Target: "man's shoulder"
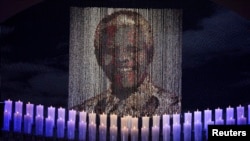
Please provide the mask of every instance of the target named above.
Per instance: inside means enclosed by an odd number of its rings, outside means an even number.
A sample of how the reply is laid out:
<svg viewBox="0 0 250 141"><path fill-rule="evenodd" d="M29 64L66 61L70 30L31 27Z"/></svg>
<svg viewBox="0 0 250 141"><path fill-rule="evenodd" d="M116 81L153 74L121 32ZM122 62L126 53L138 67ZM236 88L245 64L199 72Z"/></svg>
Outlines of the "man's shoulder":
<svg viewBox="0 0 250 141"><path fill-rule="evenodd" d="M89 98L89 99L84 100L83 102L73 107L73 109L79 110L83 110L92 111L96 108L95 107L98 103L100 101L107 99L108 95L108 91L106 91L102 92L102 93Z"/></svg>
<svg viewBox="0 0 250 141"><path fill-rule="evenodd" d="M158 95L160 97L166 97L172 99L173 97L173 99L181 97L180 96L180 95L173 92L171 92L167 90L160 87L155 86L157 89L156 95Z"/></svg>

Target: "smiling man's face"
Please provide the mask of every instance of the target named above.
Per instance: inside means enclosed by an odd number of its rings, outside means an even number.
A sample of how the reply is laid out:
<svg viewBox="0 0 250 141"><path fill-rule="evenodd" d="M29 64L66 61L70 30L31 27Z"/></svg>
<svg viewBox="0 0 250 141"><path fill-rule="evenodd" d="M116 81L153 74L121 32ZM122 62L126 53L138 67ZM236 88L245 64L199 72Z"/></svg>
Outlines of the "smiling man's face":
<svg viewBox="0 0 250 141"><path fill-rule="evenodd" d="M101 56L101 65L104 71L108 77L117 88L128 88L135 87L144 80L146 73L146 68L148 64L147 57L149 57L147 53L147 47L144 34L140 27L138 27L131 25L124 25L122 26L109 26L101 31L101 36L100 40L101 46L101 53L99 53Z"/></svg>

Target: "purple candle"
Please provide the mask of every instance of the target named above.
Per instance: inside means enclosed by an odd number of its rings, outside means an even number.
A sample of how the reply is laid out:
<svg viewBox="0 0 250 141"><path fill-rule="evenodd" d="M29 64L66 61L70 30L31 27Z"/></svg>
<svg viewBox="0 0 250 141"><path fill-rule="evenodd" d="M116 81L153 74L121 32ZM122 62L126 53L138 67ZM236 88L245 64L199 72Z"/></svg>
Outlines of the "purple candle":
<svg viewBox="0 0 250 141"><path fill-rule="evenodd" d="M4 115L3 126L3 130L8 131L10 130L10 124L12 109L12 101L11 100L7 100L3 103L5 103L4 108Z"/></svg>
<svg viewBox="0 0 250 141"><path fill-rule="evenodd" d="M65 120L62 118L60 116L57 120L57 137L60 138L64 138L65 123Z"/></svg>
<svg viewBox="0 0 250 141"><path fill-rule="evenodd" d="M143 116L142 119L142 124L141 133L141 137L143 141L148 141L149 135L149 117L147 116Z"/></svg>
<svg viewBox="0 0 250 141"><path fill-rule="evenodd" d="M117 129L118 131L117 126L117 115L113 114L111 114L110 117L110 141L117 141Z"/></svg>
<svg viewBox="0 0 250 141"><path fill-rule="evenodd" d="M58 107L58 111L57 126L57 137L60 138L64 138L65 123L65 109L60 107L59 109Z"/></svg>
<svg viewBox="0 0 250 141"><path fill-rule="evenodd" d="M89 137L89 141L96 141L96 113L94 113L93 110L90 114L89 112L89 122L88 126L89 130L89 135L88 133Z"/></svg>
<svg viewBox="0 0 250 141"><path fill-rule="evenodd" d="M67 123L67 136L69 140L73 140L75 137L75 121L71 120L70 119Z"/></svg>
<svg viewBox="0 0 250 141"><path fill-rule="evenodd" d="M69 116L68 120L71 121L69 120L75 121L76 117L76 111L72 109L70 111L69 109L69 114L68 112Z"/></svg>
<svg viewBox="0 0 250 141"><path fill-rule="evenodd" d="M32 116L28 114L24 115L24 133L29 134L31 134L32 128Z"/></svg>
<svg viewBox="0 0 250 141"><path fill-rule="evenodd" d="M21 132L22 117L22 115L23 101L22 103L19 99L19 101L15 102L15 106L14 121L14 131L17 132Z"/></svg>
<svg viewBox="0 0 250 141"><path fill-rule="evenodd" d="M102 122L99 126L99 141L106 141L106 136L107 130L106 132L107 129L106 124L105 126Z"/></svg>
<svg viewBox="0 0 250 141"><path fill-rule="evenodd" d="M129 131L127 127L128 126L125 126L121 127L121 141L128 141L128 137Z"/></svg>
<svg viewBox="0 0 250 141"><path fill-rule="evenodd" d="M248 124L250 124L250 103L248 106Z"/></svg>
<svg viewBox="0 0 250 141"><path fill-rule="evenodd" d="M197 111L194 112L194 137L195 141L201 141L202 139L202 127L201 116L201 112L197 110Z"/></svg>
<svg viewBox="0 0 250 141"><path fill-rule="evenodd" d="M36 106L36 115L35 120L36 122L35 123L36 135L43 135L43 131L44 119L44 114L43 116L44 112L44 110L43 112L44 109L43 105L40 104Z"/></svg>
<svg viewBox="0 0 250 141"><path fill-rule="evenodd" d="M79 111L79 122L86 122L86 118L87 114L85 111L81 111L80 113Z"/></svg>
<svg viewBox="0 0 250 141"><path fill-rule="evenodd" d="M79 131L78 129L79 135L79 140L84 141L86 140L86 135L87 123L83 121L80 121L79 124Z"/></svg>
<svg viewBox="0 0 250 141"><path fill-rule="evenodd" d="M26 105L26 115L24 115L24 133L29 134L31 134L33 121L34 106L34 104L31 104L29 101Z"/></svg>
<svg viewBox="0 0 250 141"><path fill-rule="evenodd" d="M87 113L85 111L81 111L80 113L79 111L79 131L78 129L79 140L86 140L86 131L87 127L86 118Z"/></svg>
<svg viewBox="0 0 250 141"><path fill-rule="evenodd" d="M218 108L216 109L215 110L215 124L218 125L223 125L224 123L223 117L223 113L222 109Z"/></svg>
<svg viewBox="0 0 250 141"><path fill-rule="evenodd" d="M180 114L173 114L173 141L180 141L181 131L180 118Z"/></svg>
<svg viewBox="0 0 250 141"><path fill-rule="evenodd" d="M26 115L30 115L31 117L31 124L33 124L33 119L34 113L33 115L34 111L34 104L31 104L29 101L26 105Z"/></svg>
<svg viewBox="0 0 250 141"><path fill-rule="evenodd" d="M244 114L244 107L240 105L240 106L237 107L237 123L238 125L242 125L246 124L246 120L247 121Z"/></svg>
<svg viewBox="0 0 250 141"><path fill-rule="evenodd" d="M153 116L153 120L152 135L152 140L157 140L155 141L159 140L159 134L160 128L159 130L160 120L160 116L159 115L155 115Z"/></svg>
<svg viewBox="0 0 250 141"><path fill-rule="evenodd" d="M43 131L44 117L43 116L37 115L35 118L35 123L36 135L43 135Z"/></svg>
<svg viewBox="0 0 250 141"><path fill-rule="evenodd" d="M48 119L49 117L52 121L52 126L54 129L55 121L55 107L50 106L49 108L48 106Z"/></svg>
<svg viewBox="0 0 250 141"><path fill-rule="evenodd" d="M69 111L69 117L67 125L68 139L74 139L75 135L74 132L75 134L75 123L76 115L76 111L72 109L72 110Z"/></svg>
<svg viewBox="0 0 250 141"><path fill-rule="evenodd" d="M130 134L130 132L132 125L132 116L128 115L126 116L125 116L127 120L127 126L129 134Z"/></svg>
<svg viewBox="0 0 250 141"><path fill-rule="evenodd" d="M110 117L110 122L111 124L109 125L116 127L117 127L117 115L113 114L111 114Z"/></svg>
<svg viewBox="0 0 250 141"><path fill-rule="evenodd" d="M170 115L165 114L164 113L162 117L163 123L162 127L163 125L162 129L163 128L162 130L163 134L162 132L163 136L163 141L170 141Z"/></svg>
<svg viewBox="0 0 250 141"><path fill-rule="evenodd" d="M15 102L15 113L19 113L22 114L23 105L23 101L22 103L19 99L19 101Z"/></svg>
<svg viewBox="0 0 250 141"><path fill-rule="evenodd" d="M159 141L159 134L160 130L158 126L153 126L152 129L152 140Z"/></svg>
<svg viewBox="0 0 250 141"><path fill-rule="evenodd" d="M147 127L143 126L141 129L141 141L148 141L149 140L148 135L149 137L149 129Z"/></svg>
<svg viewBox="0 0 250 141"><path fill-rule="evenodd" d="M106 137L107 127L107 115L103 113L103 114L100 115L100 119L99 132L99 136L102 137L98 140L102 141L106 141Z"/></svg>
<svg viewBox="0 0 250 141"><path fill-rule="evenodd" d="M12 113L12 102L9 98L8 100L5 100L4 105L5 103L4 107L4 111L8 111L8 112Z"/></svg>
<svg viewBox="0 0 250 141"><path fill-rule="evenodd" d="M45 121L45 136L48 137L52 137L53 135L53 127L54 121L50 116L46 118Z"/></svg>
<svg viewBox="0 0 250 141"><path fill-rule="evenodd" d="M117 141L117 126L111 125L110 130L110 141Z"/></svg>
<svg viewBox="0 0 250 141"><path fill-rule="evenodd" d="M36 116L40 116L43 117L44 113L44 106L40 104L36 106Z"/></svg>
<svg viewBox="0 0 250 141"><path fill-rule="evenodd" d="M170 125L166 124L164 125L163 126L163 134L162 132L163 136L163 141L170 141L170 132L171 128L170 130Z"/></svg>
<svg viewBox="0 0 250 141"><path fill-rule="evenodd" d="M207 123L208 121L212 121L212 111L209 109L205 110L204 111L204 129L207 130Z"/></svg>
<svg viewBox="0 0 250 141"><path fill-rule="evenodd" d="M93 110L90 114L89 112L89 123L97 124L96 123L96 113L93 112Z"/></svg>
<svg viewBox="0 0 250 141"><path fill-rule="evenodd" d="M31 134L33 121L34 117L33 118L34 110L34 104L31 104L29 101L26 105L26 115L24 115L24 120L23 118L24 122L24 133Z"/></svg>
<svg viewBox="0 0 250 141"><path fill-rule="evenodd" d="M189 111L188 113L184 113L184 118L185 118L183 126L185 127L183 127L184 129L183 128L184 132L183 130L184 136L184 141L191 141L191 127L192 119L192 115Z"/></svg>
<svg viewBox="0 0 250 141"><path fill-rule="evenodd" d="M229 125L235 124L234 113L234 108L233 108L229 106L230 107L226 108L226 124Z"/></svg>
<svg viewBox="0 0 250 141"><path fill-rule="evenodd" d="M137 141L138 139L138 118L137 117L133 117L132 120L131 136L131 141Z"/></svg>
<svg viewBox="0 0 250 141"><path fill-rule="evenodd" d="M208 123L212 121L212 111L209 109L205 110L204 111L204 130L206 135L208 134L208 130L207 132L208 127Z"/></svg>
<svg viewBox="0 0 250 141"><path fill-rule="evenodd" d="M89 123L88 128L89 126L89 141L96 141L96 124L92 121L93 122Z"/></svg>

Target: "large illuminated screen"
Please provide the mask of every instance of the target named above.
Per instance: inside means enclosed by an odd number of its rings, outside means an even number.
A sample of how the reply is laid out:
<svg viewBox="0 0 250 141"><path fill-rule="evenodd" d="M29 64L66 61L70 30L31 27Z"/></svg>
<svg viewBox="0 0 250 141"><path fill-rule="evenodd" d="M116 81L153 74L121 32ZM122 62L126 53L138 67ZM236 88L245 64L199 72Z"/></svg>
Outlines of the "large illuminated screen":
<svg viewBox="0 0 250 141"><path fill-rule="evenodd" d="M111 114L112 113L121 116L125 115L140 116L151 116L154 114L172 114L181 112L181 59L182 53L181 44L182 11L179 9L151 9L109 8L87 7L70 7L70 43L69 66L69 93L68 108L72 108L81 111Z"/></svg>

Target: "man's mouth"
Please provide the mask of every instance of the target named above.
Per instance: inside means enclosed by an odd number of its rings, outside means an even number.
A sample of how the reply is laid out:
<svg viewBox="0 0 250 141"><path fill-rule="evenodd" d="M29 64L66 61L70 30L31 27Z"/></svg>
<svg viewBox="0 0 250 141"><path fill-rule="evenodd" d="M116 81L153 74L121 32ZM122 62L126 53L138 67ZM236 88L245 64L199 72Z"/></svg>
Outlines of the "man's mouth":
<svg viewBox="0 0 250 141"><path fill-rule="evenodd" d="M129 72L133 70L133 68L131 67L123 67L121 68L117 68L117 72Z"/></svg>

